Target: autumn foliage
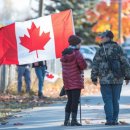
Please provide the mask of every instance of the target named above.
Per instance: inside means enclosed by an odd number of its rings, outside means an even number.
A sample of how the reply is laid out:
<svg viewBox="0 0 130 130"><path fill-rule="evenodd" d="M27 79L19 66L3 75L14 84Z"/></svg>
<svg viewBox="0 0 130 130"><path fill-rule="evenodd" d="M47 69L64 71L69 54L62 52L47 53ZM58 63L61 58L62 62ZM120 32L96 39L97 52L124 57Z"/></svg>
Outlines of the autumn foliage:
<svg viewBox="0 0 130 130"><path fill-rule="evenodd" d="M114 34L115 38L114 40L118 41L118 15L119 17L118 11L118 7L119 5L118 0L111 0L110 5L107 5L107 3L103 1L97 4L95 8L96 9L87 10L86 13L86 20L91 23L95 23L96 24L92 27L92 31L94 32L98 32L96 33L102 32L106 30L112 30L112 31ZM123 0L122 3L122 10L121 14L122 20L122 26L121 35L123 38L123 36L127 37L130 36L130 0Z"/></svg>

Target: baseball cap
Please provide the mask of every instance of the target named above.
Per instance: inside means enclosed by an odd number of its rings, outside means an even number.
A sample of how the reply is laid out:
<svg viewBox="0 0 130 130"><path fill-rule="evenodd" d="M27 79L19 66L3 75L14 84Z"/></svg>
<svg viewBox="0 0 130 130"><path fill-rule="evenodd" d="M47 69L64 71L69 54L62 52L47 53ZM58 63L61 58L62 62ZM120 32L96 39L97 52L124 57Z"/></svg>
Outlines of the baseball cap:
<svg viewBox="0 0 130 130"><path fill-rule="evenodd" d="M105 37L110 37L108 38L113 39L114 35L112 32L113 31L106 30L106 31L98 35L101 36L102 38Z"/></svg>

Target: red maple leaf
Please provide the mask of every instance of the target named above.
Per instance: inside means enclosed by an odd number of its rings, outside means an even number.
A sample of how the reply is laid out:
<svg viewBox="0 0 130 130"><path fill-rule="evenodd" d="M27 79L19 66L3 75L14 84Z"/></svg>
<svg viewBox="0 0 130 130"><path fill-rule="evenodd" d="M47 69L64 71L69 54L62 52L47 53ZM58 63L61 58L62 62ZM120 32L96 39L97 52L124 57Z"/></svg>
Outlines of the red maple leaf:
<svg viewBox="0 0 130 130"><path fill-rule="evenodd" d="M47 78L53 79L55 77L51 74L47 74Z"/></svg>
<svg viewBox="0 0 130 130"><path fill-rule="evenodd" d="M21 45L22 45L28 49L29 49L29 52L35 51L36 50L37 57L38 57L37 50L44 50L44 47L46 44L50 39L49 34L50 36L50 32L46 33L42 32L42 33L39 37L40 31L40 27L37 28L35 24L34 23L33 21L30 29L27 29L30 36L31 37L29 37L25 35L23 36L25 37L20 37Z"/></svg>

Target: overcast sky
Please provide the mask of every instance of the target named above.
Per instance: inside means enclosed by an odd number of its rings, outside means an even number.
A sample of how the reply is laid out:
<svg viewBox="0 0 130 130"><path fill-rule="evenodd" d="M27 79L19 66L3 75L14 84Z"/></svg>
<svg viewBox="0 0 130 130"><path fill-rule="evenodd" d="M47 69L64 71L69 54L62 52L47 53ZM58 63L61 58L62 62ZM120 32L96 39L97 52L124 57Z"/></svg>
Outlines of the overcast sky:
<svg viewBox="0 0 130 130"><path fill-rule="evenodd" d="M31 11L31 7L32 8L36 10L38 10L38 2L35 0L0 0L0 20L4 19L4 18L9 21L13 20L11 21L19 20L17 21L22 20L23 20L31 16L33 17L33 18L38 16L38 14L33 11ZM12 3L12 6L8 5L4 5L4 1L5 2L7 1ZM45 4L49 3L50 0L44 0L44 3L47 3ZM11 13L11 17L6 16L8 17L4 17L9 14L6 13ZM111 1L109 0L104 0L107 1Z"/></svg>

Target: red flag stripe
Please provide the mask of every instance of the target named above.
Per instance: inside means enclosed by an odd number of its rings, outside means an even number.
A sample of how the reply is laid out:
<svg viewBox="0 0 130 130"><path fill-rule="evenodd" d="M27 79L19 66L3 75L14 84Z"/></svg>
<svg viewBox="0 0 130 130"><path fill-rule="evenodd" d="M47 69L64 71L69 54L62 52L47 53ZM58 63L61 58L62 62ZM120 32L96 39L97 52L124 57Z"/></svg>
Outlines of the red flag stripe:
<svg viewBox="0 0 130 130"><path fill-rule="evenodd" d="M73 34L74 34L74 29L72 15L72 11L70 10L66 10L68 11L63 11L59 13L54 14L51 16L52 20L53 30L54 34L55 46L56 58L60 58L63 50L64 50L64 48L68 47L69 43L68 45L68 37Z"/></svg>
<svg viewBox="0 0 130 130"><path fill-rule="evenodd" d="M3 35L2 39L0 40L0 43L2 46L2 48L0 48L0 51L3 51L4 57L3 57L4 59L3 64L18 64L17 49L17 44L15 34L15 24L13 24L15 23L11 24L5 27L1 28L2 35ZM1 41L2 40L2 42Z"/></svg>

